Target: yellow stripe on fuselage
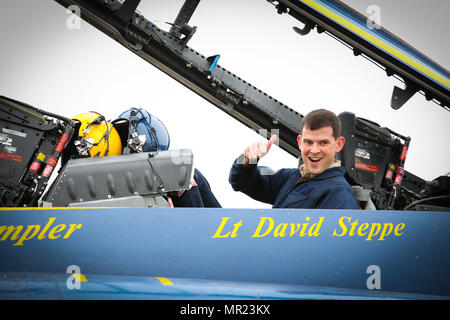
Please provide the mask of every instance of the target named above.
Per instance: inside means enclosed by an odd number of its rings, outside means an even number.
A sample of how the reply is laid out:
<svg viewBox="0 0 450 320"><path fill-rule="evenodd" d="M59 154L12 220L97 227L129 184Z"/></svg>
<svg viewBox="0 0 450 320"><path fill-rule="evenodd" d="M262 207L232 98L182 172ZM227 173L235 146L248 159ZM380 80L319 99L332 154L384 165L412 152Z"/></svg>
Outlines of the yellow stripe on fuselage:
<svg viewBox="0 0 450 320"><path fill-rule="evenodd" d="M87 278L82 274L74 273L72 275L78 283L79 282L87 282Z"/></svg>
<svg viewBox="0 0 450 320"><path fill-rule="evenodd" d="M173 284L169 279L162 277L153 277L156 279L160 281L162 283L160 284L167 285L173 285Z"/></svg>
<svg viewBox="0 0 450 320"><path fill-rule="evenodd" d="M375 45L386 51L405 63L418 70L443 85L449 88L450 82L448 79L432 70L408 55L400 51L363 29L352 23L336 13L313 0L299 0L307 5L348 29Z"/></svg>

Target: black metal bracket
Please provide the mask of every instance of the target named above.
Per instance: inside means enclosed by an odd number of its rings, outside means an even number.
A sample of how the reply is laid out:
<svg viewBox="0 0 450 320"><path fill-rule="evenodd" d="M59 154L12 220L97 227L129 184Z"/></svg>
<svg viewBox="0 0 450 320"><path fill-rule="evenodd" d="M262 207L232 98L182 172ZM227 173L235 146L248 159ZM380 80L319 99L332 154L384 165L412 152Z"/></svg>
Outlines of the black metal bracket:
<svg viewBox="0 0 450 320"><path fill-rule="evenodd" d="M402 89L396 86L394 86L393 92L391 100L391 107L396 110L400 108L418 91L418 87L412 83L408 81L405 81L405 89Z"/></svg>
<svg viewBox="0 0 450 320"><path fill-rule="evenodd" d="M288 7L284 4L280 2L279 3L275 5L276 10L277 8L277 13L280 14L287 13L288 11ZM271 1L270 1L268 2L273 2Z"/></svg>
<svg viewBox="0 0 450 320"><path fill-rule="evenodd" d="M303 28L301 28L294 26L293 29L295 32L303 36L303 35L307 35L316 25L314 22L302 15L301 15L294 11L293 11L289 13L289 14L295 17L304 24Z"/></svg>
<svg viewBox="0 0 450 320"><path fill-rule="evenodd" d="M122 4L120 8L117 13L117 17L118 16L123 20L128 23L130 23L133 17L134 13L138 6L140 2L140 0L125 0Z"/></svg>
<svg viewBox="0 0 450 320"><path fill-rule="evenodd" d="M197 27L192 27L188 25L189 21L196 9L200 1L201 0L186 0L179 12L169 32L176 37L180 39L182 35L186 36L181 40L183 40L184 46L190 40L195 32Z"/></svg>
<svg viewBox="0 0 450 320"><path fill-rule="evenodd" d="M180 31L184 36L184 37L180 39L181 43L185 46L195 33L197 29L197 27L196 26L192 27L186 24L185 24L181 27Z"/></svg>
<svg viewBox="0 0 450 320"><path fill-rule="evenodd" d="M305 25L301 28L300 28L296 26L293 27L293 30L300 35L307 35L316 25L317 24L303 15L294 10L288 10L288 7L284 4L279 2L277 6L276 4L277 13L280 14L287 13L304 24ZM323 32L323 29L319 30L318 29L319 33Z"/></svg>

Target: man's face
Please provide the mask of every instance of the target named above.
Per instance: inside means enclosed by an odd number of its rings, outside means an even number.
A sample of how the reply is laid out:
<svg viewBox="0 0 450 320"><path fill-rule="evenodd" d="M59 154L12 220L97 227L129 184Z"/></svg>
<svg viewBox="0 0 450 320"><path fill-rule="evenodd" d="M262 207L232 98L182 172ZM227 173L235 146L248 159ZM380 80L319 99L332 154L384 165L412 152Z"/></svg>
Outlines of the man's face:
<svg viewBox="0 0 450 320"><path fill-rule="evenodd" d="M305 167L305 173L319 174L329 168L334 163L335 154L341 150L345 142L343 136L336 139L333 136L333 131L331 127L325 127L315 130L311 130L308 128L304 127L302 131L302 135L297 137L298 144Z"/></svg>

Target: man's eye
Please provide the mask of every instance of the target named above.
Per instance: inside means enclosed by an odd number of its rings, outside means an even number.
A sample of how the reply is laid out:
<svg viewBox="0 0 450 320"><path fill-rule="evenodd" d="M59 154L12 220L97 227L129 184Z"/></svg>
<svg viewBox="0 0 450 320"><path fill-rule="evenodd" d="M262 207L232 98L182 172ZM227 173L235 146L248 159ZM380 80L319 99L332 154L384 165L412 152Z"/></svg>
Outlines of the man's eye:
<svg viewBox="0 0 450 320"><path fill-rule="evenodd" d="M329 143L329 141L322 141L321 144L324 145L328 145Z"/></svg>

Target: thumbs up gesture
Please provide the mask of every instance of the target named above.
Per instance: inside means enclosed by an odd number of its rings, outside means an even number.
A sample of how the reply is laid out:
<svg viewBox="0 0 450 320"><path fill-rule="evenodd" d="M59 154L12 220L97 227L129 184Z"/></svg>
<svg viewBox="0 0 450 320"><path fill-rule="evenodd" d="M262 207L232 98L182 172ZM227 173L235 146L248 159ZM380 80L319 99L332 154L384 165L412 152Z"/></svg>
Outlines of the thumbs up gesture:
<svg viewBox="0 0 450 320"><path fill-rule="evenodd" d="M244 152L244 165L252 164L256 164L259 159L264 156L268 153L271 147L276 141L279 138L275 135L272 135L269 141L267 142L256 142L247 147Z"/></svg>

